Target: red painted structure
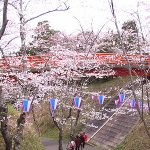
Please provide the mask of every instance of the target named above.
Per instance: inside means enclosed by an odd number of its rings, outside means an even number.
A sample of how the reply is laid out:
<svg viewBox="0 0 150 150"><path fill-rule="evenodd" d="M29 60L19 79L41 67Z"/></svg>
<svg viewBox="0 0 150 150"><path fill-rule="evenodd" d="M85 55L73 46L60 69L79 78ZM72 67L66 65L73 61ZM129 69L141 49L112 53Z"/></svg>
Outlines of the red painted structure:
<svg viewBox="0 0 150 150"><path fill-rule="evenodd" d="M125 76L129 75L129 64L130 64L132 69L131 70L132 75L137 75L144 76L142 75L150 76L150 55L141 55L137 54L124 56L123 54L103 53L98 53L95 55L90 55L78 53L74 56L70 55L68 59L74 59L80 62L80 60L85 60L89 61L94 59L95 60L101 65L109 64L110 67L115 71L115 75L118 76ZM47 55L35 56L27 56L26 60L27 62L27 66L32 69L38 67L38 65L47 63L57 67L61 64L61 61L65 59L65 55L60 55L56 57L55 55L51 54ZM22 68L22 64L21 57L7 57L6 59L2 58L0 60L0 68L3 72L3 70L7 70L9 67L14 68L18 70L21 70ZM66 58L67 59L68 55Z"/></svg>
<svg viewBox="0 0 150 150"><path fill-rule="evenodd" d="M141 55L137 54L131 55L126 55L126 56L122 54L105 53L97 53L96 55L99 61L101 61L108 62L106 63L112 65L114 71L116 76L128 76L130 74L129 71L129 63L131 67L131 74L135 76L150 76L150 55Z"/></svg>

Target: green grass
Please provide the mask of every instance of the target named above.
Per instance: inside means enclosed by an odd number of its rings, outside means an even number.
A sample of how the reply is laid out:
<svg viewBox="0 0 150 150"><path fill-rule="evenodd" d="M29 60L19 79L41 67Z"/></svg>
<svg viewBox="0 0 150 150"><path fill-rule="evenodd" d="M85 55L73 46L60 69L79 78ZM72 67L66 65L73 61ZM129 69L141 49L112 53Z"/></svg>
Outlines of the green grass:
<svg viewBox="0 0 150 150"><path fill-rule="evenodd" d="M14 116L18 114L18 112L13 106L9 104L8 107L8 114L12 116Z"/></svg>
<svg viewBox="0 0 150 150"><path fill-rule="evenodd" d="M41 143L38 136L33 132L28 133L30 132L29 131L27 132L26 128L24 131L25 134L23 136L23 140L21 144L21 150L45 150L45 149ZM10 122L9 129L11 133L14 133L15 132L15 128L16 120L19 116L20 112L15 109L10 103L8 106L8 115L12 117L10 117ZM1 134L0 132L0 150L5 150L5 144Z"/></svg>
<svg viewBox="0 0 150 150"><path fill-rule="evenodd" d="M31 134L27 134L25 135L24 136L23 141L21 146L21 150L45 150L44 146L40 143L40 140L38 136Z"/></svg>
<svg viewBox="0 0 150 150"><path fill-rule="evenodd" d="M4 150L4 141L1 134L0 135L0 150Z"/></svg>
<svg viewBox="0 0 150 150"><path fill-rule="evenodd" d="M45 149L41 143L40 142L40 138L39 140L38 136L32 134L34 133L28 133L23 136L23 140L21 145L21 149L19 150L45 150ZM0 150L5 150L5 145L2 137L0 134Z"/></svg>
<svg viewBox="0 0 150 150"><path fill-rule="evenodd" d="M118 77L110 79L101 79L95 82L88 85L88 89L86 90L93 92L102 91L106 91L111 89L112 87L113 89L111 91L113 92L110 94L114 94L113 90L114 90L114 86L115 87L120 87L120 88L126 84L130 81L130 79L127 75L127 77Z"/></svg>
<svg viewBox="0 0 150 150"><path fill-rule="evenodd" d="M47 128L47 129L42 135L42 137L51 139L55 140L58 139L59 132L57 128L55 127L51 128Z"/></svg>
<svg viewBox="0 0 150 150"><path fill-rule="evenodd" d="M52 140L58 140L59 136L59 130L55 127L51 128L48 128L41 136L41 137L46 138L48 138ZM65 141L69 139L70 135L70 129L66 129L65 128L64 133L63 137L64 135L63 140Z"/></svg>

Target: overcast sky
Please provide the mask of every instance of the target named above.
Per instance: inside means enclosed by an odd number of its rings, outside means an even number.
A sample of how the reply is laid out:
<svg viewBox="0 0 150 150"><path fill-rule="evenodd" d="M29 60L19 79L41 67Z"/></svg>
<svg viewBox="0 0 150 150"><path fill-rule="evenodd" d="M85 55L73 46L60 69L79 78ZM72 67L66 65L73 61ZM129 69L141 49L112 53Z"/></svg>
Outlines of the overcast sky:
<svg viewBox="0 0 150 150"><path fill-rule="evenodd" d="M112 29L115 30L114 24L112 20L112 16L110 10L108 0L67 0L67 5L71 7L68 11L60 12L53 12L32 21L27 24L28 28L31 32L32 34L32 29L34 29L39 21L48 20L50 25L54 29L59 30L68 34L75 34L79 32L81 30L79 22L80 22L84 30L90 30L92 29L92 27L95 32L101 28L105 23L106 25L103 30L103 32L108 31L108 29ZM130 13L134 13L137 9L137 4L139 4L139 12L142 24L145 27L142 29L146 30L150 29L150 27L147 27L148 23L150 24L148 17L150 13L149 8L150 10L150 0L114 0L114 3L118 21L120 23L120 27L123 22L126 21L130 19L134 19L134 17L130 15ZM29 18L46 11L57 7L58 5L57 0L31 0L27 8L26 15L25 14L26 19L30 19ZM12 31L12 36L17 35L19 26L16 25L19 21L15 12L15 10L11 9L8 16L9 20L13 19L11 26L11 27L15 27ZM20 44L19 38L18 40L17 38L14 42L13 46L7 47L7 51L9 49L17 49ZM28 40L32 39L31 38L31 34L27 34L29 35L27 39ZM10 29L9 27L9 31L11 31ZM27 0L24 1L27 2ZM7 39L6 36L5 39Z"/></svg>
<svg viewBox="0 0 150 150"><path fill-rule="evenodd" d="M32 22L32 25L36 25L37 21L40 20L49 20L49 22L52 27L65 32L69 34L78 32L80 30L80 26L78 21L76 20L78 19L85 30L91 30L92 27L95 31L99 29L107 22L106 27L103 29L106 30L109 28L113 28L114 26L113 22L112 21L112 17L109 6L108 0L68 0L67 3L70 8L68 11L62 12L57 12L51 13L40 18ZM122 24L123 22L133 18L128 12L132 13L137 10L137 5L139 2L140 6L139 8L141 15L141 19L144 19L143 12L145 9L147 5L149 0L114 0L114 2L116 10L119 23ZM50 3L41 4L39 1L39 3L35 3L34 6L33 10L35 10L34 13L38 13L41 11L48 10L50 5L52 5L52 4L51 0ZM31 16L33 13L32 11ZM45 9L40 9L43 8Z"/></svg>

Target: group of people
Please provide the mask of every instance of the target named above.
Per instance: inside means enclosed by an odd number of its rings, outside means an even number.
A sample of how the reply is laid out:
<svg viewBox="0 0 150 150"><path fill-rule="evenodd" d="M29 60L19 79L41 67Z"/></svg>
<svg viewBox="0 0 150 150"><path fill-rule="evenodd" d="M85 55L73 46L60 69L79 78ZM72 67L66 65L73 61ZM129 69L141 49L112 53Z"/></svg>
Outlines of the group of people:
<svg viewBox="0 0 150 150"><path fill-rule="evenodd" d="M86 134L84 133L86 132L80 132L79 134L74 137L73 136L67 147L68 150L82 150L85 146L85 142L86 142L88 138Z"/></svg>

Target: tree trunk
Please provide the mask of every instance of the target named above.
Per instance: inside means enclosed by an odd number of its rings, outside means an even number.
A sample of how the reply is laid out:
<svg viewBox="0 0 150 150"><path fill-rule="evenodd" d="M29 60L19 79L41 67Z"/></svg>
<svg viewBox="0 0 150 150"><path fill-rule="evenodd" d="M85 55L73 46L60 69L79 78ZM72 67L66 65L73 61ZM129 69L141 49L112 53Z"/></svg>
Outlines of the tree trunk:
<svg viewBox="0 0 150 150"><path fill-rule="evenodd" d="M20 146L22 141L23 135L23 131L25 122L26 114L24 113L22 113L17 121L17 128L16 133L14 139L14 145L13 150L20 150Z"/></svg>
<svg viewBox="0 0 150 150"><path fill-rule="evenodd" d="M23 2L24 1L20 0L20 11L19 16L20 14L19 18L20 16L20 31L21 45L21 49L20 49L22 57L22 65L23 63L22 67L24 73L25 72L27 71L27 65L26 67L27 62L26 57L27 56L26 51L26 43L25 45L26 38L25 23L25 21L23 11Z"/></svg>
<svg viewBox="0 0 150 150"><path fill-rule="evenodd" d="M144 90L143 81L141 79L142 92L142 104L141 117L143 121L144 119L144 109L143 111L144 107L143 109L144 99Z"/></svg>
<svg viewBox="0 0 150 150"><path fill-rule="evenodd" d="M77 111L77 114L75 122L73 128L72 134L74 137L75 132L78 122L80 115L81 110L79 108Z"/></svg>
<svg viewBox="0 0 150 150"><path fill-rule="evenodd" d="M2 93L2 86L0 86L0 116L1 130L0 130L6 146L6 150L11 150L12 148L12 136L9 131L8 128L8 109L6 104L4 104Z"/></svg>
<svg viewBox="0 0 150 150"><path fill-rule="evenodd" d="M0 41L5 31L8 20L7 19L7 10L8 4L8 0L4 0L3 4L4 2L3 7L3 18L1 27L0 32Z"/></svg>
<svg viewBox="0 0 150 150"><path fill-rule="evenodd" d="M63 150L63 141L62 143L63 137L63 125L59 126L54 117L53 115L52 119L53 117L53 121L56 127L58 128L59 132L59 150Z"/></svg>
<svg viewBox="0 0 150 150"><path fill-rule="evenodd" d="M60 128L59 131L59 150L63 150L63 128Z"/></svg>
<svg viewBox="0 0 150 150"><path fill-rule="evenodd" d="M8 128L8 117L7 119L8 112L8 108L5 106L2 107L1 105L0 109L1 111L0 112L1 116L0 117L2 118L1 125L1 132L6 146L6 150L11 150L12 148L12 135L9 133Z"/></svg>

